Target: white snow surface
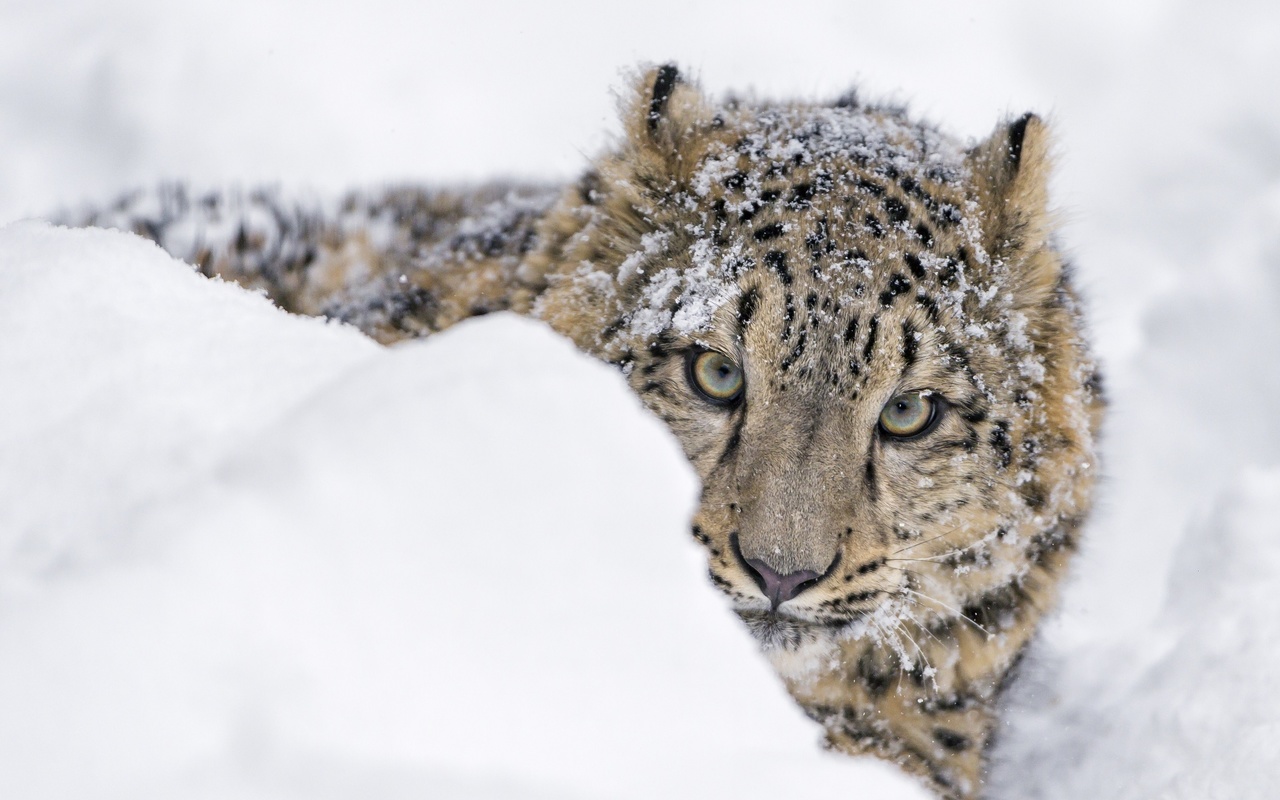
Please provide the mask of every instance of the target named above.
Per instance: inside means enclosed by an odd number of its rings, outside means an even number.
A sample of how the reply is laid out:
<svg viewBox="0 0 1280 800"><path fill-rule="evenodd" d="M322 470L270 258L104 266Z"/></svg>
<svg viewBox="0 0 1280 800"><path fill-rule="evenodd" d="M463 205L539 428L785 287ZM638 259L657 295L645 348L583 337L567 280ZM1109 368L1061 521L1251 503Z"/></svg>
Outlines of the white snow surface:
<svg viewBox="0 0 1280 800"><path fill-rule="evenodd" d="M23 222L0 230L0 798L772 797L780 794L920 798L918 786L879 763L827 757L709 585L685 527L695 486L673 443L612 374L531 322L495 316L400 349L380 350L351 330L287 316L238 288L200 279L147 244L117 233L63 231ZM1015 3L817 1L649 4L622 8L593 3L364 4L15 0L0 7L0 223L96 199L159 177L332 190L384 180L475 180L495 173L567 179L615 128L609 91L629 64L676 59L710 89L835 95L858 79L867 93L896 96L965 137L983 136L1002 115L1033 109L1050 116L1061 154L1054 193L1091 315L1111 401L1100 503L1060 608L1031 653L1009 705L991 776L993 798L1269 799L1280 776L1280 218L1280 6L1266 0Z"/></svg>

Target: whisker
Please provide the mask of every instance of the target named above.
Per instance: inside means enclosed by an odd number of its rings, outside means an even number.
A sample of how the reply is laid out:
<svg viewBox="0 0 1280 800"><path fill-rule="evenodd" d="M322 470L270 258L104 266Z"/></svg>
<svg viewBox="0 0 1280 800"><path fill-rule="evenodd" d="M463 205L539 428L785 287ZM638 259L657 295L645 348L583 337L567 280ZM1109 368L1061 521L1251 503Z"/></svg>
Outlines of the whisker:
<svg viewBox="0 0 1280 800"><path fill-rule="evenodd" d="M916 653L923 662L928 671L928 677L933 684L934 688L937 689L937 685L936 676L937 672L920 646L905 627L902 622L897 622L896 626L907 638L913 645L916 649Z"/></svg>
<svg viewBox="0 0 1280 800"><path fill-rule="evenodd" d="M902 587L902 591L917 596L934 603L951 612L977 629L989 637L995 635L963 614L963 613L937 599L905 587Z"/></svg>
<svg viewBox="0 0 1280 800"><path fill-rule="evenodd" d="M916 560L929 560L942 559L957 555L980 545L986 541L986 536L962 547L956 548L950 551L925 557L921 557ZM886 559L890 561L895 559ZM898 559L901 560L908 560L906 559Z"/></svg>
<svg viewBox="0 0 1280 800"><path fill-rule="evenodd" d="M915 543L899 549L890 554L893 555L921 546L945 537L959 530L961 526L955 526L932 538Z"/></svg>
<svg viewBox="0 0 1280 800"><path fill-rule="evenodd" d="M913 662L896 630L886 627L884 622L880 620L875 620L874 624L888 645L897 657L900 675L906 675L908 671L907 664ZM898 683L898 694L902 689L902 684Z"/></svg>

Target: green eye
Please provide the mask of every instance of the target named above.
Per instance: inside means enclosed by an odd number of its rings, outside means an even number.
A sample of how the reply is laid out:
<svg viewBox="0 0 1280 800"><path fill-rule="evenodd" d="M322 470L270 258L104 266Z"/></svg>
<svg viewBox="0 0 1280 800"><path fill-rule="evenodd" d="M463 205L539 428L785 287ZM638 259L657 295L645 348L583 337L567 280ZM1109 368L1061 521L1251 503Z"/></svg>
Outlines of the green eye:
<svg viewBox="0 0 1280 800"><path fill-rule="evenodd" d="M694 389L707 400L716 404L730 404L737 400L742 393L745 381L742 369L727 356L719 352L707 350L691 354L689 361L689 378Z"/></svg>
<svg viewBox="0 0 1280 800"><path fill-rule="evenodd" d="M937 404L927 392L907 392L899 395L891 399L882 410L879 420L880 427L886 433L895 437L909 437L917 435L928 429L937 416Z"/></svg>

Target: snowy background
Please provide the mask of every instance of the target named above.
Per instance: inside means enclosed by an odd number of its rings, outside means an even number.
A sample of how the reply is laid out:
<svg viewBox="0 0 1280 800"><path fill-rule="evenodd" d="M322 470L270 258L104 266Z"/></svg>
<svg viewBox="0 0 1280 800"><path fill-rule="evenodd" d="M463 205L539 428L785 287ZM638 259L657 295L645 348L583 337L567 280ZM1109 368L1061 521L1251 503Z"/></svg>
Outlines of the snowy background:
<svg viewBox="0 0 1280 800"><path fill-rule="evenodd" d="M1034 109L1052 119L1061 151L1055 196L1086 295L1113 405L1106 433L1106 480L1084 554L1011 702L991 781L997 798L1270 798L1280 782L1280 163L1280 6L1273 2L827 3L539 3L101 2L0 2L0 225L0 297L0 798L590 798L831 796L920 799L921 790L886 766L818 754L815 728L800 717L706 582L685 525L696 487L674 444L611 373L531 322L495 316L397 350L381 350L351 331L285 315L244 291L196 278L148 244L117 233L60 231L20 220L166 178L329 191L387 181L471 181L494 176L569 179L615 130L612 93L635 62L676 59L710 90L833 96L851 85L903 101L963 137L983 137L1003 115Z"/></svg>

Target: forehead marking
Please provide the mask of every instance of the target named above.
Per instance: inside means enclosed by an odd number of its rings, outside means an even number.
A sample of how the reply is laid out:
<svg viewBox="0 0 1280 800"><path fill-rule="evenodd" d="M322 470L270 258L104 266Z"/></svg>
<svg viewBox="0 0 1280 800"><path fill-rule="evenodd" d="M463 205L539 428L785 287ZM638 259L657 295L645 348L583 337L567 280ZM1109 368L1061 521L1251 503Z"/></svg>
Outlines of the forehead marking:
<svg viewBox="0 0 1280 800"><path fill-rule="evenodd" d="M906 253L903 257L904 261L907 265L913 276L917 279L922 279L926 276L926 272L920 259L915 255L911 253Z"/></svg>
<svg viewBox="0 0 1280 800"><path fill-rule="evenodd" d="M917 355L918 343L917 337L918 333L909 320L902 321L902 355L904 362L904 372L915 363Z"/></svg>
<svg viewBox="0 0 1280 800"><path fill-rule="evenodd" d="M912 285L908 279L899 273L893 273L889 280L888 286L880 295L879 299L882 306L886 308L893 304L894 300L899 296L909 291Z"/></svg>
<svg viewBox="0 0 1280 800"><path fill-rule="evenodd" d="M765 264L776 272L784 285L790 286L792 282L792 276L787 265L786 253L778 250L770 250L764 257Z"/></svg>
<svg viewBox="0 0 1280 800"><path fill-rule="evenodd" d="M866 365L870 366L875 347L879 324L878 319L878 315L873 315L868 324L868 335L863 350L863 361Z"/></svg>

